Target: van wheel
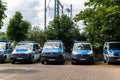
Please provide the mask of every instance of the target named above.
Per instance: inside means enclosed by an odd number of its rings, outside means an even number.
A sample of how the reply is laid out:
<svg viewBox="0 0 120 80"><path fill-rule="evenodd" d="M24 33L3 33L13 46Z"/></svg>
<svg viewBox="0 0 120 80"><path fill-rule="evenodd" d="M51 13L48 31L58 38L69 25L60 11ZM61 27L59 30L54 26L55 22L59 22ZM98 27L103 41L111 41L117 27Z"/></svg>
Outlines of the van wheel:
<svg viewBox="0 0 120 80"><path fill-rule="evenodd" d="M93 65L96 63L93 61L91 61L90 64Z"/></svg>
<svg viewBox="0 0 120 80"><path fill-rule="evenodd" d="M15 64L15 61L10 62L13 64Z"/></svg>
<svg viewBox="0 0 120 80"><path fill-rule="evenodd" d="M104 58L104 63L106 63L106 60Z"/></svg>
<svg viewBox="0 0 120 80"><path fill-rule="evenodd" d="M72 66L73 65L77 64L75 62L71 62Z"/></svg>
<svg viewBox="0 0 120 80"><path fill-rule="evenodd" d="M40 60L40 56L37 61L40 62L41 58Z"/></svg>
<svg viewBox="0 0 120 80"><path fill-rule="evenodd" d="M44 64L44 61L42 61L41 64Z"/></svg>
<svg viewBox="0 0 120 80"><path fill-rule="evenodd" d="M31 64L35 63L34 58L33 56L30 61Z"/></svg>
<svg viewBox="0 0 120 80"><path fill-rule="evenodd" d="M30 62L32 64L36 63L35 62L33 58Z"/></svg>
<svg viewBox="0 0 120 80"><path fill-rule="evenodd" d="M65 62L65 60L61 61L61 64L64 64Z"/></svg>
<svg viewBox="0 0 120 80"><path fill-rule="evenodd" d="M5 63L5 60L2 60L0 63Z"/></svg>

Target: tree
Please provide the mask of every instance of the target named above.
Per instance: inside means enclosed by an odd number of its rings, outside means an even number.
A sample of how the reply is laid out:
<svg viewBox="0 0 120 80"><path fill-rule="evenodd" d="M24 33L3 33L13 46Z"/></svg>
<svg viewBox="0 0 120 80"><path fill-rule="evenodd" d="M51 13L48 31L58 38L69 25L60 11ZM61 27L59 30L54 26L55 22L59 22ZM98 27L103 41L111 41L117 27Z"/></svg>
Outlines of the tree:
<svg viewBox="0 0 120 80"><path fill-rule="evenodd" d="M28 36L28 40L33 41L39 42L42 46L43 46L43 45L46 40L46 36L44 31L42 30L37 26L34 26L36 27L32 27L34 28L30 30Z"/></svg>
<svg viewBox="0 0 120 80"><path fill-rule="evenodd" d="M6 8L6 4L0 0L0 30L1 28L1 27L3 24L2 20L6 17L5 12L7 9Z"/></svg>
<svg viewBox="0 0 120 80"><path fill-rule="evenodd" d="M78 21L82 20L86 26L85 31L85 35L86 35L88 40L92 42L95 48L98 52L102 53L102 51L103 43L108 40L112 39L116 40L116 39L120 40L120 24L119 26L120 18L120 5L119 7L120 1L118 0L89 0L89 2L87 2L86 1L85 6L87 6L90 8L86 8L83 12L82 10L79 14L76 15L75 20Z"/></svg>
<svg viewBox="0 0 120 80"><path fill-rule="evenodd" d="M55 17L53 20L53 21L50 22L46 31L47 37L48 39L55 40L62 40L64 42L66 49L66 51L70 52L71 47L72 49L74 39L79 39L80 37L79 28L77 28L72 19L71 19L65 15L63 15L59 17Z"/></svg>
<svg viewBox="0 0 120 80"><path fill-rule="evenodd" d="M16 41L17 42L22 41L20 40L25 40L26 39L28 34L28 30L30 29L31 25L28 21L22 20L23 18L22 14L20 12L16 12L14 16L12 16L14 17L10 19L7 29L6 35L7 39Z"/></svg>
<svg viewBox="0 0 120 80"><path fill-rule="evenodd" d="M0 40L5 40L6 39L5 34L4 32L0 32Z"/></svg>

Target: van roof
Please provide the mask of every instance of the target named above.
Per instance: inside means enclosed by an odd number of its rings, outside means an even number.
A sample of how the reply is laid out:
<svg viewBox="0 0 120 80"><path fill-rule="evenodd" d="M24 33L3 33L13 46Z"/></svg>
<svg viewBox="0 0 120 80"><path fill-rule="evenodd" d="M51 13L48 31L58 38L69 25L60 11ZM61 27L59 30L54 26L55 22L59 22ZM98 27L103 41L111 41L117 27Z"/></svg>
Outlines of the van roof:
<svg viewBox="0 0 120 80"><path fill-rule="evenodd" d="M5 40L0 40L0 42L9 42L11 41Z"/></svg>
<svg viewBox="0 0 120 80"><path fill-rule="evenodd" d="M73 42L76 43L91 43L87 41L75 41L77 42Z"/></svg>
<svg viewBox="0 0 120 80"><path fill-rule="evenodd" d="M108 41L105 43L120 43L120 41Z"/></svg>
<svg viewBox="0 0 120 80"><path fill-rule="evenodd" d="M20 41L22 42L18 42L21 43L38 43L34 41Z"/></svg>
<svg viewBox="0 0 120 80"><path fill-rule="evenodd" d="M62 42L62 40L48 40L45 42Z"/></svg>

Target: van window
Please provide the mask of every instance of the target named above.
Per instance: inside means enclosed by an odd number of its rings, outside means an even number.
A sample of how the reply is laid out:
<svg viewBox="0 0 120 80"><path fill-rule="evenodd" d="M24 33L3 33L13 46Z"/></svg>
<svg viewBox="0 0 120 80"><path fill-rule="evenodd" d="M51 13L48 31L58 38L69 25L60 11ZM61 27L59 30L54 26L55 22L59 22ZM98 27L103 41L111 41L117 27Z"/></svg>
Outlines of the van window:
<svg viewBox="0 0 120 80"><path fill-rule="evenodd" d="M77 43L74 45L74 49L87 50L91 50L90 44L81 44Z"/></svg>
<svg viewBox="0 0 120 80"><path fill-rule="evenodd" d="M61 47L59 43L49 42L51 43L46 43L44 47L45 48L57 48Z"/></svg>
<svg viewBox="0 0 120 80"><path fill-rule="evenodd" d="M109 43L109 49L120 49L120 43Z"/></svg>
<svg viewBox="0 0 120 80"><path fill-rule="evenodd" d="M40 49L39 45L37 44L36 43L36 48L37 50Z"/></svg>
<svg viewBox="0 0 120 80"><path fill-rule="evenodd" d="M6 43L0 42L0 49L3 50L4 50L6 45L4 44Z"/></svg>

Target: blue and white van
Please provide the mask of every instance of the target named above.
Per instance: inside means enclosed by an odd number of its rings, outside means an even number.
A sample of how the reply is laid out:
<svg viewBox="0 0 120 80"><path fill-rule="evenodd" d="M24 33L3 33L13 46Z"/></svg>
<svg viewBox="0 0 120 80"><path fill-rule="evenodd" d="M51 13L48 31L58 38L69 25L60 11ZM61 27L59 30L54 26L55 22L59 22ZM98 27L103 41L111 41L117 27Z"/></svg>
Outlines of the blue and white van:
<svg viewBox="0 0 120 80"><path fill-rule="evenodd" d="M120 64L120 41L108 41L104 43L103 51L104 61L105 63L106 61L106 64L114 63L119 62Z"/></svg>
<svg viewBox="0 0 120 80"><path fill-rule="evenodd" d="M0 40L0 62L10 61L11 51L12 53L12 45L11 41L5 40Z"/></svg>
<svg viewBox="0 0 120 80"><path fill-rule="evenodd" d="M10 63L15 64L15 62L27 62L34 63L36 61L40 61L41 47L39 43L32 41L22 41L18 43L13 51L11 55L12 62Z"/></svg>
<svg viewBox="0 0 120 80"><path fill-rule="evenodd" d="M87 41L81 42L83 41L78 41L76 42L75 42L73 46L71 60L71 64L82 63L88 63L88 62L92 64L94 64L94 58L92 46L90 42L85 42Z"/></svg>
<svg viewBox="0 0 120 80"><path fill-rule="evenodd" d="M65 61L65 54L63 42L60 40L47 40L44 45L41 55L41 62L43 65L46 61L46 63L52 62L55 62L63 64Z"/></svg>

